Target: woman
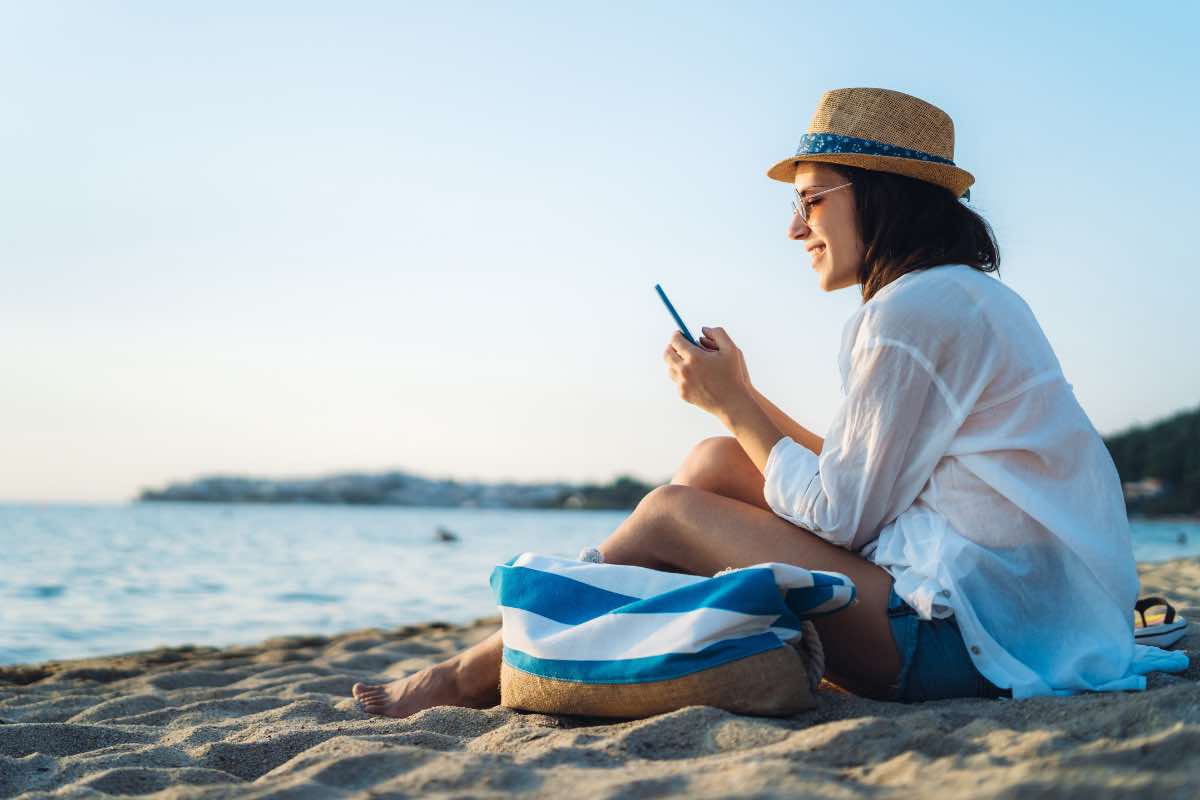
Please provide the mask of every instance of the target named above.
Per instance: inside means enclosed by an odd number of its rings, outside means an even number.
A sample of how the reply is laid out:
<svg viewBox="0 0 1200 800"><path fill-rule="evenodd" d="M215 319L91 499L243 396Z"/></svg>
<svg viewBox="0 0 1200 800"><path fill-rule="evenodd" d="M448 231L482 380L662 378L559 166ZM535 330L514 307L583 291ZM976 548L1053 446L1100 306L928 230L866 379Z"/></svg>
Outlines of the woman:
<svg viewBox="0 0 1200 800"><path fill-rule="evenodd" d="M1129 622L1138 584L1119 480L1104 445L1076 401L1032 313L1019 297L990 275L999 265L998 247L986 222L959 201L975 179L953 163L953 122L938 108L897 91L855 88L825 93L796 154L771 167L768 176L794 184L796 199L788 236L804 244L825 292L860 285L864 302L845 327L839 361L845 399L824 440L801 426L755 390L740 351L723 328L705 328L698 348L676 332L663 355L683 399L716 415L733 435L700 442L669 485L655 489L599 548L606 561L709 576L726 567L778 561L847 574L858 586L858 605L817 621L830 681L869 697L910 701L962 696L1032 695L1079 690L1144 688ZM401 717L441 703L487 707L497 703L501 640L499 633L445 662L384 686L355 685L352 693L366 712Z"/></svg>

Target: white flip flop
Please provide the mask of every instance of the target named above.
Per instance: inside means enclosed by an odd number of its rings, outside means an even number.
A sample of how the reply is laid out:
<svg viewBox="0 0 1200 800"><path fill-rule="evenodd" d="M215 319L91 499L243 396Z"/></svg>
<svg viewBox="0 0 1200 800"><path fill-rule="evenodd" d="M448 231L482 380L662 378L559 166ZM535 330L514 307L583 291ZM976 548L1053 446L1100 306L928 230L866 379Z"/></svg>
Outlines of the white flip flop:
<svg viewBox="0 0 1200 800"><path fill-rule="evenodd" d="M1140 624L1135 618L1135 642L1139 644L1165 648L1174 644L1185 636L1188 624L1186 619L1177 615L1173 606L1161 597L1147 597L1138 600L1134 609L1140 619ZM1158 606L1164 607L1165 611L1159 622L1149 623L1145 611ZM1159 619L1158 614L1151 618Z"/></svg>

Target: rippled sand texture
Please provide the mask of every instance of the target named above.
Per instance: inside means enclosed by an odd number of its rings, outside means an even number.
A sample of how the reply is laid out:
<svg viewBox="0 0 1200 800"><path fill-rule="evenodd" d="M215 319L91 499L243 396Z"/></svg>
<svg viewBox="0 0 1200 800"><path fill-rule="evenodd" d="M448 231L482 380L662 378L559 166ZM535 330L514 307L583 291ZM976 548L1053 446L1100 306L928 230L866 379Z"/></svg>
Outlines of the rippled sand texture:
<svg viewBox="0 0 1200 800"><path fill-rule="evenodd" d="M645 720L614 724L515 713L502 708L481 711L442 707L399 721L363 716L348 697L353 682L405 675L489 634L493 622L459 628L431 625L391 631L367 630L332 638L279 639L255 647L172 649L108 658L0 670L0 796L57 797L153 794L159 797L395 797L429 795L485 797L524 793L546 797L779 796L910 798L1066 796L1093 799L1112 797L1196 798L1200 794L1200 664L1194 656L1200 637L1194 630L1183 644L1193 653L1193 665L1183 676L1154 675L1148 693L1011 701L956 700L909 706L862 700L826 686L816 711L786 720L755 719L699 706ZM1143 568L1143 594L1163 593L1200 624L1200 559Z"/></svg>

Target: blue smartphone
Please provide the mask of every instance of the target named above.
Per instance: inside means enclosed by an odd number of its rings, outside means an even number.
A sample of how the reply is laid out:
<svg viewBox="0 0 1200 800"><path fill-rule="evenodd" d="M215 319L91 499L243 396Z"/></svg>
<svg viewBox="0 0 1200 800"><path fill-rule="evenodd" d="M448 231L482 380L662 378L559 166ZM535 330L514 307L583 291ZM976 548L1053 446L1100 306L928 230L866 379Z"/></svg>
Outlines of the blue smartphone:
<svg viewBox="0 0 1200 800"><path fill-rule="evenodd" d="M655 289L670 314L673 318L679 329L688 341L695 346L699 346L693 337L685 324L667 297L665 293L659 284L655 284Z"/></svg>

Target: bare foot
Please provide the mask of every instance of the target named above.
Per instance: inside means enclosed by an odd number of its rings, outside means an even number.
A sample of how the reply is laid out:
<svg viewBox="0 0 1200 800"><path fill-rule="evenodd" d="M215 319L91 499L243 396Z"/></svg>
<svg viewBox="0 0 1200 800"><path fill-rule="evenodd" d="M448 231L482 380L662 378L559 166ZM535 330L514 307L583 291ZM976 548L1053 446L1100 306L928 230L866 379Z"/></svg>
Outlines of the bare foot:
<svg viewBox="0 0 1200 800"><path fill-rule="evenodd" d="M477 707L490 707L498 698L475 698L461 687L457 668L453 663L444 662L383 685L354 684L351 692L365 713L398 718L403 718L432 707L446 705Z"/></svg>

